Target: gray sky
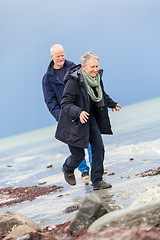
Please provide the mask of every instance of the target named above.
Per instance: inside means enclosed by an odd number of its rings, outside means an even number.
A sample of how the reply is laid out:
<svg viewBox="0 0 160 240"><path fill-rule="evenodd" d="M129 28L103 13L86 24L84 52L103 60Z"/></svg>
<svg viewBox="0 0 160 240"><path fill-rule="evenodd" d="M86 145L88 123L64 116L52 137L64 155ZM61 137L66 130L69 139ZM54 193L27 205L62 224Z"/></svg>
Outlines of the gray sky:
<svg viewBox="0 0 160 240"><path fill-rule="evenodd" d="M43 99L41 81L50 61L50 55L49 50L52 45L56 43L62 44L65 49L66 58L79 64L81 55L88 51L92 51L98 55L100 59L100 67L104 69L104 73L103 80L106 92L116 101L123 106L153 98L158 97L160 89L160 0L83 0L79 1L71 0L63 0L61 1L49 0L44 1L32 0L23 1L19 0L0 0L0 31L1 35L0 40L0 87L1 91L0 98L1 123L0 130L0 138L9 136L29 131L51 125L56 123L46 107Z"/></svg>

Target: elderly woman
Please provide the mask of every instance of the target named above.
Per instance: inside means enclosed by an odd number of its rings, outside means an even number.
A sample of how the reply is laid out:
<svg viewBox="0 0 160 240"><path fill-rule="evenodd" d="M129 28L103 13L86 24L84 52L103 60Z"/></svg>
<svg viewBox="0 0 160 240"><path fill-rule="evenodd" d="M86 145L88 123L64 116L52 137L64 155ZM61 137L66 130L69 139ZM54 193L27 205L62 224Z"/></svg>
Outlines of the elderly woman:
<svg viewBox="0 0 160 240"><path fill-rule="evenodd" d="M104 91L102 80L102 75L103 71L99 69L99 59L93 52L86 52L81 58L81 65L78 65L70 69L67 73L64 80L65 84L64 92L62 97L60 118L58 124L55 137L61 141L68 144L71 154L66 160L62 169L66 182L71 185L76 185L76 181L74 171L79 165L84 158L85 154L84 148L87 148L90 142L92 150L92 161L91 178L93 190L98 190L112 187L110 184L103 181L103 175L104 169L103 165L104 157L104 146L101 134L112 134L112 132L107 107L114 109L118 111L121 107L108 96Z"/></svg>

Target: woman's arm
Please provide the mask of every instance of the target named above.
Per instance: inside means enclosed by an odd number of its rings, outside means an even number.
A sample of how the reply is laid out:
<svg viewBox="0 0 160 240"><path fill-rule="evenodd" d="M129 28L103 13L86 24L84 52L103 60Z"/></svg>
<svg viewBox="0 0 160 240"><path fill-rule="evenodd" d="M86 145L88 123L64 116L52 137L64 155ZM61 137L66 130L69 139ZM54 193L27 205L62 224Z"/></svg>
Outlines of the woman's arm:
<svg viewBox="0 0 160 240"><path fill-rule="evenodd" d="M82 110L80 107L78 107L76 103L77 103L78 94L77 90L76 81L74 79L70 79L66 82L64 91L62 96L61 107L64 111L70 114L71 118L76 119L80 117L80 112L81 114Z"/></svg>

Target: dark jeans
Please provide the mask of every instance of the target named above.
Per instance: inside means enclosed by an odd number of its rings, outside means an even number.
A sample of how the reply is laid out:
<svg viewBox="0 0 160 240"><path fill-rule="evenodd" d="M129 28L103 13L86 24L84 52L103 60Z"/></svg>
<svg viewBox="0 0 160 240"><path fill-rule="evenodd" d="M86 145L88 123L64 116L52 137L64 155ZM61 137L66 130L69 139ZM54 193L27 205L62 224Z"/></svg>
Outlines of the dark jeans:
<svg viewBox="0 0 160 240"><path fill-rule="evenodd" d="M102 181L102 178L104 170L103 164L104 158L104 147L101 135L95 119L93 115L91 113L89 120L89 141L91 145L92 151L92 160L91 177L92 185L94 185ZM74 171L79 165L83 160L85 156L85 153L83 148L73 147L75 146L68 145L70 150L71 154L66 160L63 166L64 170L68 173L74 173Z"/></svg>

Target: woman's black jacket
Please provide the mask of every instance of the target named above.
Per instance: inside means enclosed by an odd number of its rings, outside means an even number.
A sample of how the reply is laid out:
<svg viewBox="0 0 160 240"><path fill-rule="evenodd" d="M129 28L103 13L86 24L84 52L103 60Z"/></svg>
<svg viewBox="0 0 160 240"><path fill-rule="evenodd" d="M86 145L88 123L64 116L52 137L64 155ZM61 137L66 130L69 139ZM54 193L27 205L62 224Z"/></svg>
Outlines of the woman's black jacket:
<svg viewBox="0 0 160 240"><path fill-rule="evenodd" d="M56 131L55 137L59 140L70 145L82 148L87 148L89 143L89 121L83 125L80 121L80 114L83 110L89 113L90 101L89 96L87 92L81 71L81 66L77 65L69 70L66 75L64 79L65 84L65 88L63 94L61 104L61 110L59 119ZM96 107L94 111L94 115L96 119L97 124L100 130L101 134L113 134L111 128L110 119L109 121L108 111L107 107L112 108L116 108L117 103L112 100L104 91L103 83L101 78L101 85L103 93L105 105L104 107ZM100 76L102 77L103 70L99 70Z"/></svg>

